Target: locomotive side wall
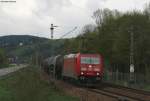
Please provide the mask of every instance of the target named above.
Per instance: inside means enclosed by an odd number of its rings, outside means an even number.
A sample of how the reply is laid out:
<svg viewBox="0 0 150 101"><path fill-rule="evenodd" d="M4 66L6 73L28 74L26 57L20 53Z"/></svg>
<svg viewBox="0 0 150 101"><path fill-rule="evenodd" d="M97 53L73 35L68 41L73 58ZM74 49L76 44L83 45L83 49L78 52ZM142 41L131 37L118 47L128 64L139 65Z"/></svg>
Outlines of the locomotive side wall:
<svg viewBox="0 0 150 101"><path fill-rule="evenodd" d="M64 61L63 71L62 75L66 77L69 77L77 79L77 77L76 73L77 75L76 70L76 58L75 57L73 58L65 58Z"/></svg>

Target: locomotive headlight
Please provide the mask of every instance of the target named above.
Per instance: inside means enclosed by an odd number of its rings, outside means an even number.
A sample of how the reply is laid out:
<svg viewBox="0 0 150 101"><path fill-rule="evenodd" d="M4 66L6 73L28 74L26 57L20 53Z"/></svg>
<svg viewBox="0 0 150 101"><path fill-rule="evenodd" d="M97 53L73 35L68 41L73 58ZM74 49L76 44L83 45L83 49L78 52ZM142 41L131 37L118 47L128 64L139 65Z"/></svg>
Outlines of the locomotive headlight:
<svg viewBox="0 0 150 101"><path fill-rule="evenodd" d="M100 73L97 73L97 75L100 75Z"/></svg>
<svg viewBox="0 0 150 101"><path fill-rule="evenodd" d="M89 68L92 68L92 65L89 65Z"/></svg>
<svg viewBox="0 0 150 101"><path fill-rule="evenodd" d="M82 75L85 73L81 72L81 76Z"/></svg>

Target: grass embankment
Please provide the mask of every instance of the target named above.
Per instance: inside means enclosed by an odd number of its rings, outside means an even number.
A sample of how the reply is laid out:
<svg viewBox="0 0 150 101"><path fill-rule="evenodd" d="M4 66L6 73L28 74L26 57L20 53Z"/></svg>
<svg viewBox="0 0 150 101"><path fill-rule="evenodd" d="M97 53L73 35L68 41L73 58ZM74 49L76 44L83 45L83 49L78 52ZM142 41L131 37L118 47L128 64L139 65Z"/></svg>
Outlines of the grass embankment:
<svg viewBox="0 0 150 101"><path fill-rule="evenodd" d="M34 67L28 67L21 70L0 79L0 101L78 101L78 98L69 96L65 94L59 89L54 89L56 88L48 83L48 82L41 79L40 74L38 69Z"/></svg>
<svg viewBox="0 0 150 101"><path fill-rule="evenodd" d="M0 64L0 70L2 68L6 68L10 66L9 64Z"/></svg>
<svg viewBox="0 0 150 101"><path fill-rule="evenodd" d="M150 91L150 85L148 85L144 87L144 90L149 91Z"/></svg>
<svg viewBox="0 0 150 101"><path fill-rule="evenodd" d="M18 64L0 64L0 69L12 67L16 66Z"/></svg>

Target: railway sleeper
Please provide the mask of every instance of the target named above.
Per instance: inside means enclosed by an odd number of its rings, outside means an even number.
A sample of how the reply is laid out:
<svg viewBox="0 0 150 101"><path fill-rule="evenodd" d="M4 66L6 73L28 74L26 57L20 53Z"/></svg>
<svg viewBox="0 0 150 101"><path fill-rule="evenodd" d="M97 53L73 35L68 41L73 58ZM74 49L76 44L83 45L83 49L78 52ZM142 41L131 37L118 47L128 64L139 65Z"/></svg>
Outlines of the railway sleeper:
<svg viewBox="0 0 150 101"><path fill-rule="evenodd" d="M130 101L130 100L124 97L118 97L118 101Z"/></svg>

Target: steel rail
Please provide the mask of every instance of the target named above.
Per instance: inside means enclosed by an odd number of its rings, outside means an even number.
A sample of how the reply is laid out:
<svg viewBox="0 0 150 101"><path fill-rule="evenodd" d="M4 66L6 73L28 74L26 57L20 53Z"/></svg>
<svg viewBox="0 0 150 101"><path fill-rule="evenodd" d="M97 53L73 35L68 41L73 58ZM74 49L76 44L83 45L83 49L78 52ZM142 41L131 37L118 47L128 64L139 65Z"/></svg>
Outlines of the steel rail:
<svg viewBox="0 0 150 101"><path fill-rule="evenodd" d="M145 95L150 96L150 91L146 91L138 89L127 87L119 85L107 83L103 83L104 86L105 84L106 88L108 84L108 87L116 88L128 91L138 94L142 94Z"/></svg>

